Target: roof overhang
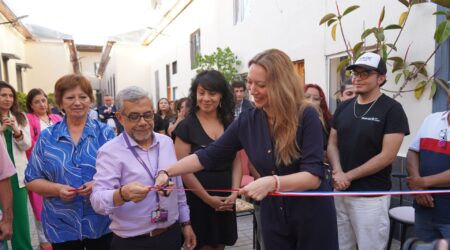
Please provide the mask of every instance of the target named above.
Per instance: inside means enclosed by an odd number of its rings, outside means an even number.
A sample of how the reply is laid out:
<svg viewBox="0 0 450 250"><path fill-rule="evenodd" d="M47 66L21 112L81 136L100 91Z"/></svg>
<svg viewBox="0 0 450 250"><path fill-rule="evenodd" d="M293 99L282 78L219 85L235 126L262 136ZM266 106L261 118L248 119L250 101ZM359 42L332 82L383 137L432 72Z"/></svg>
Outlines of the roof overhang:
<svg viewBox="0 0 450 250"><path fill-rule="evenodd" d="M33 40L33 37L29 30L27 29L13 12L6 4L4 1L0 0L0 14L2 14L8 21L25 39L26 40Z"/></svg>

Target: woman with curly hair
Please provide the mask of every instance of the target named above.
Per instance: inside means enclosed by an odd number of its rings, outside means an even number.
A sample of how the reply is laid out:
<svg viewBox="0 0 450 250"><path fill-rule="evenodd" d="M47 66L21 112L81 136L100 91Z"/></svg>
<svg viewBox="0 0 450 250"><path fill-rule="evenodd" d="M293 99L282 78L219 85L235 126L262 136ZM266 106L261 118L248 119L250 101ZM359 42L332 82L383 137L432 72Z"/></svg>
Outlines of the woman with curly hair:
<svg viewBox="0 0 450 250"><path fill-rule="evenodd" d="M231 160L216 162L218 169L213 171L201 171L194 174L188 174L183 176L184 185L196 191L186 193L187 199L190 209L191 220L193 229L197 237L197 249L224 249L225 245L234 245L237 239L237 224L234 204L237 196L237 192L225 193L208 192L204 189L222 189L239 188L242 176L242 171L235 154ZM221 137L225 130L233 120L233 109L234 105L233 98L229 85L221 73L214 70L199 72L192 84L189 97L192 102L191 112L184 120L180 122L175 131L175 145L176 155L179 160L212 143Z"/></svg>

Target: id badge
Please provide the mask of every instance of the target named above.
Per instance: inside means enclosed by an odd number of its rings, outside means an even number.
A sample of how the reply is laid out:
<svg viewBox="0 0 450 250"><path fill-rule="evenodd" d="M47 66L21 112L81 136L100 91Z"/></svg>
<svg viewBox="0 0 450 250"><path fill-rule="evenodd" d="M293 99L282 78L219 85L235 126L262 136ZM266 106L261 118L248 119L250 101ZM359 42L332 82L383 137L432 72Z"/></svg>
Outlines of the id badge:
<svg viewBox="0 0 450 250"><path fill-rule="evenodd" d="M166 222L168 219L168 211L164 209L161 209L159 206L151 212L151 222L154 223L159 223Z"/></svg>

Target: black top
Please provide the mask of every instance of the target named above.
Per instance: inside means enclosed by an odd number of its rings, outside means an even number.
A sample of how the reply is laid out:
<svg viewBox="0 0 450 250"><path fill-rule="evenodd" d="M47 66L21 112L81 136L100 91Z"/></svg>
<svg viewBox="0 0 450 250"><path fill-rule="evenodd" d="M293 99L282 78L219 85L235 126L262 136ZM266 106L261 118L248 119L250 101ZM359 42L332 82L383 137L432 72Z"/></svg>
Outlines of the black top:
<svg viewBox="0 0 450 250"><path fill-rule="evenodd" d="M186 192L187 201L190 208L190 217L193 229L197 237L197 249L205 245L215 245L219 244L234 245L237 239L237 224L235 211L229 212L217 212L210 206L204 202L192 192ZM191 154L200 149L206 147L215 141L207 135L195 113L190 113L184 120L179 123L175 130L176 136L191 146ZM216 169L212 170L205 170L194 174L205 189L230 189L232 185L232 164L235 157L227 161L215 162ZM213 196L227 196L231 193L208 192Z"/></svg>
<svg viewBox="0 0 450 250"><path fill-rule="evenodd" d="M164 130L164 122L163 118L159 115L160 114L154 113L154 127L153 129L154 131L159 133L159 132Z"/></svg>
<svg viewBox="0 0 450 250"><path fill-rule="evenodd" d="M301 157L288 166L276 166L274 150L274 140L271 136L265 112L261 109L250 109L240 114L239 118L232 123L221 137L206 148L195 152L204 168L208 170L213 170L219 167L214 163L232 160L237 151L244 148L250 161L262 176L268 176L276 174L281 176L299 172L308 172L324 179L322 127L317 112L313 107L306 107L297 132L296 140L301 152ZM332 197L280 197L268 196L261 201L261 219L264 241L266 249L338 249L336 217L333 199ZM322 181L318 191L331 191L331 187L326 181Z"/></svg>
<svg viewBox="0 0 450 250"><path fill-rule="evenodd" d="M375 103L370 103L362 105L357 103L357 97L351 99L343 102L338 106L333 118L332 126L337 132L340 162L344 172L351 170L360 166L381 152L384 134L401 133L406 135L410 134L407 118L401 104L386 95L382 94ZM391 186L391 181L390 176L392 165L388 165L387 167L376 173L357 180L353 180L350 186L346 191L367 191L390 190Z"/></svg>

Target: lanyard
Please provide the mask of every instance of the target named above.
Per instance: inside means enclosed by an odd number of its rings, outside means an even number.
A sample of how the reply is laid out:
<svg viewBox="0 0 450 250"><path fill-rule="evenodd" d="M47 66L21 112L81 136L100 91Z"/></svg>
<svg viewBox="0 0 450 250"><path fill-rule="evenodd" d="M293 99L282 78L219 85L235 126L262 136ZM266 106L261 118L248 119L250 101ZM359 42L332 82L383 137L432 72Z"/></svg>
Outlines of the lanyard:
<svg viewBox="0 0 450 250"><path fill-rule="evenodd" d="M159 144L157 144L157 152L156 167L156 171L155 175L152 175L152 174L146 163L144 161L138 154L133 146L131 146L128 136L126 132L123 132L123 136L128 147L133 154L134 156L144 168L150 177L152 181L155 181L159 166ZM159 204L159 195L156 191L156 200Z"/></svg>

